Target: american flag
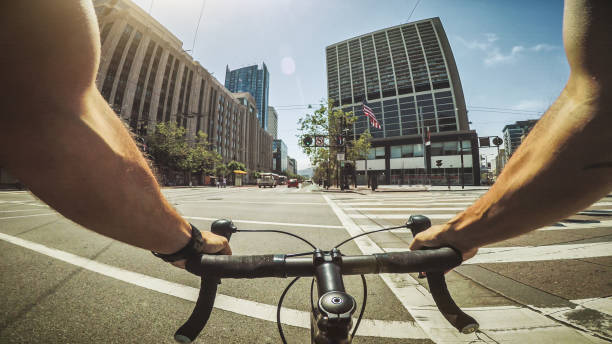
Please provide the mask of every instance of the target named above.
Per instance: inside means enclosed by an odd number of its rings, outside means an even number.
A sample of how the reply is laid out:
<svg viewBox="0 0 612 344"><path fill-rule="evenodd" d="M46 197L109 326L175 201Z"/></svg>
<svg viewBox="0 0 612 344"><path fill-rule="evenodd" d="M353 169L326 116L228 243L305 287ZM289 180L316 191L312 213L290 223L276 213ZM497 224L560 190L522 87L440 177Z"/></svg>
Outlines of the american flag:
<svg viewBox="0 0 612 344"><path fill-rule="evenodd" d="M381 129L381 125L380 124L377 120L372 110L367 104L368 103L364 101L363 104L363 113L370 119L370 123L372 127L379 129Z"/></svg>

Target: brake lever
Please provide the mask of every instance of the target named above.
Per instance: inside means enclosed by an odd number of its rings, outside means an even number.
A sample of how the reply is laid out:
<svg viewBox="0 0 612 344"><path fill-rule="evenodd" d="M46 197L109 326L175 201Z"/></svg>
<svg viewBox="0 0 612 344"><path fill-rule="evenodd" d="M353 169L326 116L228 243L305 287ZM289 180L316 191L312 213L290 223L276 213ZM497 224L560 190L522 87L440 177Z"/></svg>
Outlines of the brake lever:
<svg viewBox="0 0 612 344"><path fill-rule="evenodd" d="M472 317L468 315L459 308L454 301L448 290L444 275L445 271L427 271L426 274L431 294L437 307L450 324L462 333L467 334L474 332L479 328L478 322ZM409 228L414 236L430 227L432 222L426 216L420 215L411 215L405 227ZM457 256L458 266L463 259L460 251L451 247L455 252ZM432 248L424 247L421 249L434 249Z"/></svg>
<svg viewBox="0 0 612 344"><path fill-rule="evenodd" d="M201 286L197 301L191 315L188 319L175 333L174 338L178 343L191 343L199 334L207 323L213 308L218 286L221 282L219 278L212 276L201 276ZM231 220L222 219L214 221L211 225L211 232L215 234L223 236L229 241L232 235L237 229ZM188 267L192 264L198 264L201 256L190 259L186 264L186 269L193 273Z"/></svg>

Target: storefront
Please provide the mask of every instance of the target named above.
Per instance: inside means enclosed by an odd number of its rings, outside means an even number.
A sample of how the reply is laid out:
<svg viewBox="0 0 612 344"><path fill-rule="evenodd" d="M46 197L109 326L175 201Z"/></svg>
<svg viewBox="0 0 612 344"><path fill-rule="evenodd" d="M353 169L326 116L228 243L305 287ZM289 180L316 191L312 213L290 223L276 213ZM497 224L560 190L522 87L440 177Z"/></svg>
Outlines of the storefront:
<svg viewBox="0 0 612 344"><path fill-rule="evenodd" d="M357 183L361 185L367 184L366 171L369 179L375 177L380 185L421 185L425 184L440 185L461 185L463 180L463 185L480 185L480 174L477 136L474 131L460 133L431 135L431 145L428 164L424 157L424 146L421 138L406 139L389 142L373 142L367 160L361 160L356 162L357 176Z"/></svg>

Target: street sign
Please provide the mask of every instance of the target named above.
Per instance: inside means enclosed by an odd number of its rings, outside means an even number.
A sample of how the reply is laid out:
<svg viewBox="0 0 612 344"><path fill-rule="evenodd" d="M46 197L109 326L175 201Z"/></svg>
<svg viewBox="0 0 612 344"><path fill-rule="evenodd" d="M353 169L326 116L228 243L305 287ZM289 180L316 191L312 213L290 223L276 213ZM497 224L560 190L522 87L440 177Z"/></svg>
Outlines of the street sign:
<svg viewBox="0 0 612 344"><path fill-rule="evenodd" d="M494 145L499 146L503 144L503 140L499 137L495 137L494 139L493 137L493 143Z"/></svg>
<svg viewBox="0 0 612 344"><path fill-rule="evenodd" d="M345 159L345 154L343 153L337 153L337 160L340 161L344 161Z"/></svg>
<svg viewBox="0 0 612 344"><path fill-rule="evenodd" d="M317 147L321 147L325 146L325 137L323 136L315 136L315 146Z"/></svg>

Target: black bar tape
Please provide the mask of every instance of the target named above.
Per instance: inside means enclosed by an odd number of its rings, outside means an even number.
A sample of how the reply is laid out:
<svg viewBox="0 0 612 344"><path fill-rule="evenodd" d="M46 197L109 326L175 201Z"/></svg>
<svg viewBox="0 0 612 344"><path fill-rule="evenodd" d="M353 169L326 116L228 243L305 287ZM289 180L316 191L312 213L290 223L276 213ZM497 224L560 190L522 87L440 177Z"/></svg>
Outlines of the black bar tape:
<svg viewBox="0 0 612 344"><path fill-rule="evenodd" d="M268 255L246 256L207 255L206 255L202 255L199 259L189 260L185 266L188 271L201 276L215 276L221 278L252 278L275 277L286 277L284 266L285 264L283 256Z"/></svg>
<svg viewBox="0 0 612 344"><path fill-rule="evenodd" d="M479 326L478 322L473 318L462 311L456 304L452 298L445 283L444 272L440 271L436 271L434 272L427 272L427 278L430 290L437 307L439 310L450 323L462 333L468 334L478 330Z"/></svg>
<svg viewBox="0 0 612 344"><path fill-rule="evenodd" d="M461 264L462 258L460 254L454 249L449 247L442 247L442 248L423 250L377 254L374 255L378 261L380 268L378 272L389 273L402 273L426 271L445 271L453 268Z"/></svg>
<svg viewBox="0 0 612 344"><path fill-rule="evenodd" d="M219 281L216 277L201 277L201 286L197 302L191 315L187 321L175 332L174 339L179 343L191 343L200 333L206 324L212 311Z"/></svg>

